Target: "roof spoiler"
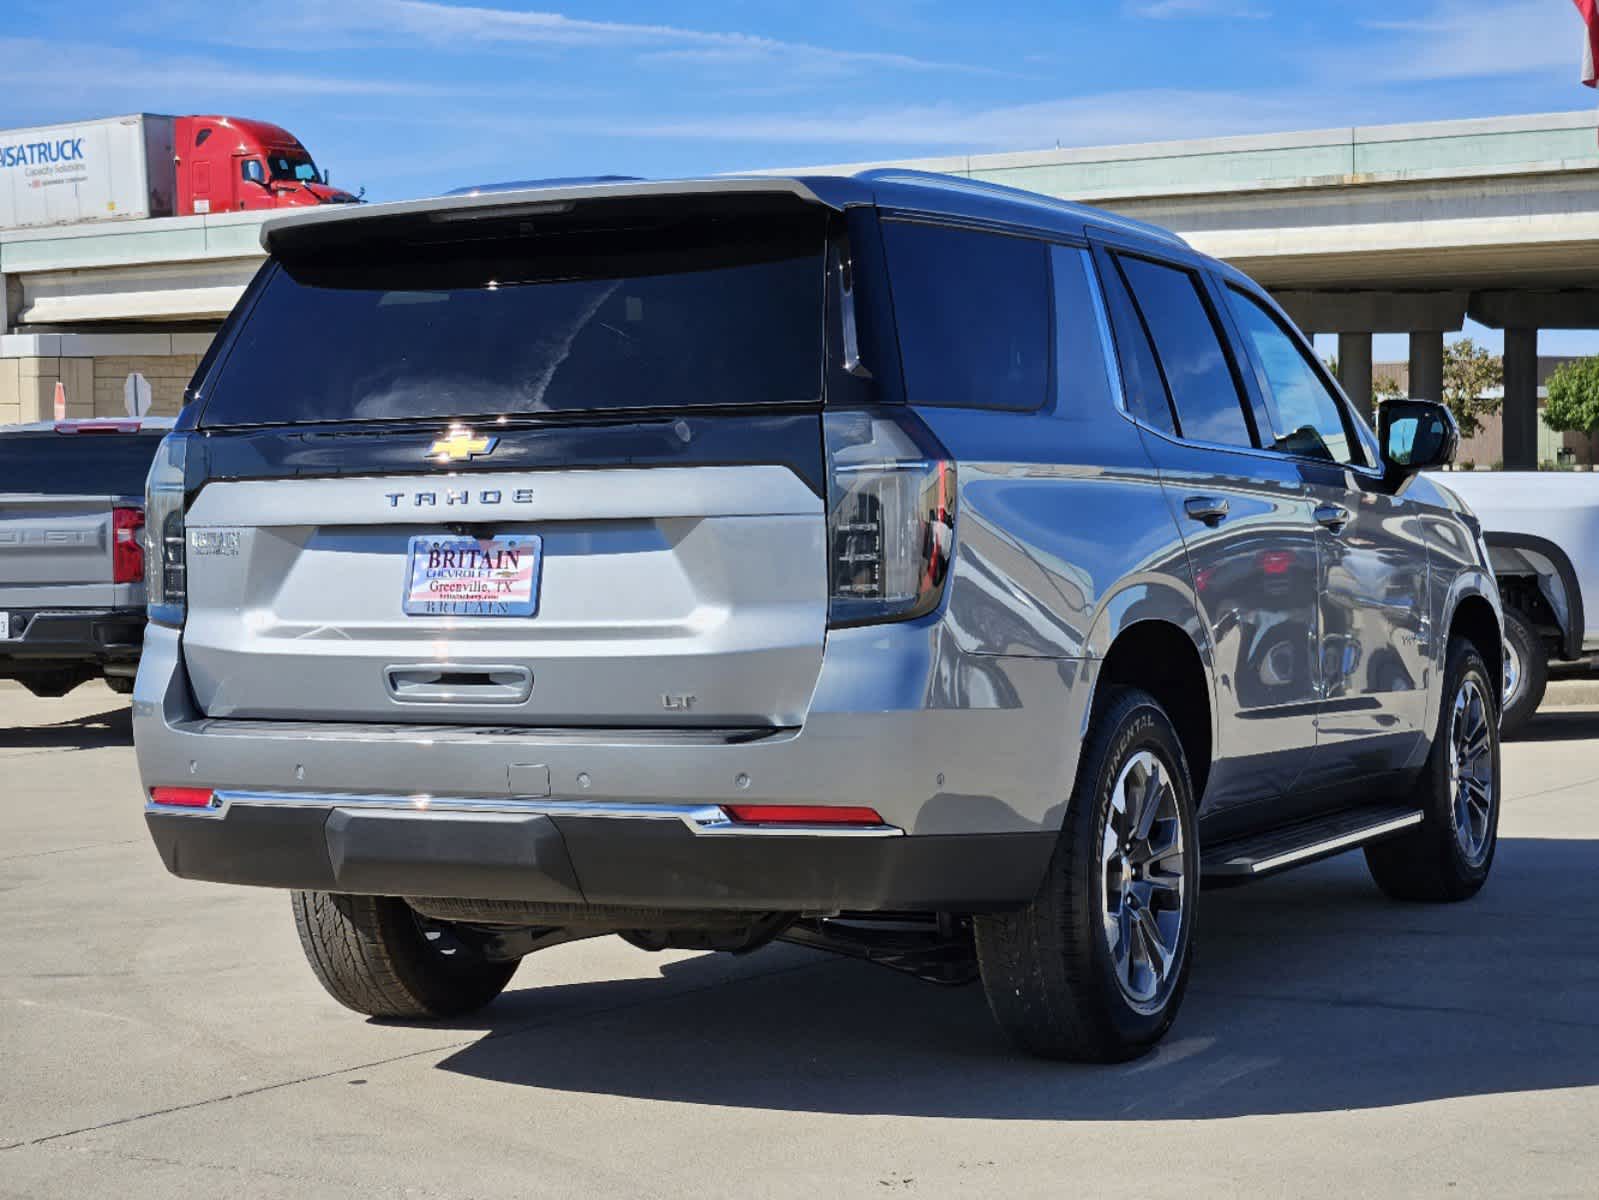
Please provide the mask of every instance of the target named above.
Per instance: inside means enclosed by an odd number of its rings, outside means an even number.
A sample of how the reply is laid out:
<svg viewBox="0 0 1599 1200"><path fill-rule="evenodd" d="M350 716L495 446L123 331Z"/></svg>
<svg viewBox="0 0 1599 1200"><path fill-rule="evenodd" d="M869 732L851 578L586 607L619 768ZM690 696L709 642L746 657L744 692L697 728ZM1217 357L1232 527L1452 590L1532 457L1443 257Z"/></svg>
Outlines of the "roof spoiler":
<svg viewBox="0 0 1599 1200"><path fill-rule="evenodd" d="M261 246L274 256L297 246L358 239L392 226L426 222L445 223L568 212L581 203L604 200L684 199L747 196L791 199L803 203L833 208L802 180L783 177L733 177L713 179L600 183L483 192L361 206L331 206L308 208L268 219L260 228Z"/></svg>

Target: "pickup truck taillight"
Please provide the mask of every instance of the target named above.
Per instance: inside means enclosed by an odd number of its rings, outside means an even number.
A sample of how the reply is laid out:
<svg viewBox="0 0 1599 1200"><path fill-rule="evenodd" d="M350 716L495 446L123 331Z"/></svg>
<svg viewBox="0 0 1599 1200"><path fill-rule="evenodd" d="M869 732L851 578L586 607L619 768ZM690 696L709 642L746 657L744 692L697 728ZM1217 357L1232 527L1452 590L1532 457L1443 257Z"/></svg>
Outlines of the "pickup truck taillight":
<svg viewBox="0 0 1599 1200"><path fill-rule="evenodd" d="M185 529L184 525L186 449L187 439L185 434L169 434L160 444L147 479L145 514L145 574L149 620L176 627L183 623L186 607Z"/></svg>
<svg viewBox="0 0 1599 1200"><path fill-rule="evenodd" d="M928 428L908 409L827 410L823 417L828 458L829 625L837 627L910 619L924 615L939 605L952 551L956 501L955 464Z"/></svg>
<svg viewBox="0 0 1599 1200"><path fill-rule="evenodd" d="M144 523L144 510L133 506L117 506L112 508L112 527L113 533L112 550L113 582L120 584L141 582L144 575L144 555L142 543L142 530Z"/></svg>

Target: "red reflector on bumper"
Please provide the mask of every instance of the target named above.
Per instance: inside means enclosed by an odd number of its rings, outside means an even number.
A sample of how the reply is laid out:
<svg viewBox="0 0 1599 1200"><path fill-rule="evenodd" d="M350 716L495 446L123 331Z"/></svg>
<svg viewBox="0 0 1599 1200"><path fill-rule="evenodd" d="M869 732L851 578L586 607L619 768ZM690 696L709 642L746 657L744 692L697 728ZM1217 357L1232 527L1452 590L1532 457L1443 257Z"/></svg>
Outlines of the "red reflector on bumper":
<svg viewBox="0 0 1599 1200"><path fill-rule="evenodd" d="M884 825L884 820L874 809L863 807L808 805L723 805L723 810L735 821L747 823L774 824L837 825Z"/></svg>
<svg viewBox="0 0 1599 1200"><path fill-rule="evenodd" d="M213 793L211 789L182 787L157 787L150 790L153 803L165 806L196 807L209 807L212 801Z"/></svg>

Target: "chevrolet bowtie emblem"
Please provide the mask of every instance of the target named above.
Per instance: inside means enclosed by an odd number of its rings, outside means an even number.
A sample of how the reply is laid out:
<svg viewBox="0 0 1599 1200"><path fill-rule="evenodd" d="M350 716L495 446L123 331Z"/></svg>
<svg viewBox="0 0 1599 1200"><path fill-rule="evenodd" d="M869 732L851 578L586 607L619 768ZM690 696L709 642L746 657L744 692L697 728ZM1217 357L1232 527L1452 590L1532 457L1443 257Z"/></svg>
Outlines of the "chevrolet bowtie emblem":
<svg viewBox="0 0 1599 1200"><path fill-rule="evenodd" d="M447 435L433 442L427 455L441 461L461 461L491 453L497 444L497 436L478 436L465 429L452 429Z"/></svg>

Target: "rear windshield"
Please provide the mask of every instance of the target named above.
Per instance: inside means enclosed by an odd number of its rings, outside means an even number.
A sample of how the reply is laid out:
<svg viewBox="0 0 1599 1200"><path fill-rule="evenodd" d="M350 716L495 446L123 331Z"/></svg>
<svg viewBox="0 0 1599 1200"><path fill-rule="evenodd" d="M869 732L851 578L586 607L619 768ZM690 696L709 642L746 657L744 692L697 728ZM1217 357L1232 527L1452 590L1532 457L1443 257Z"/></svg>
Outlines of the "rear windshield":
<svg viewBox="0 0 1599 1200"><path fill-rule="evenodd" d="M205 425L494 416L630 408L673 409L706 406L820 401L823 356L825 226L821 218L773 220L725 218L648 228L538 232L464 239L465 227L447 241L413 240L280 264L264 285L215 379L206 381Z"/></svg>
<svg viewBox="0 0 1599 1200"><path fill-rule="evenodd" d="M0 493L136 497L144 495L145 480L163 434L78 433L70 434L48 432L8 435L0 433Z"/></svg>

